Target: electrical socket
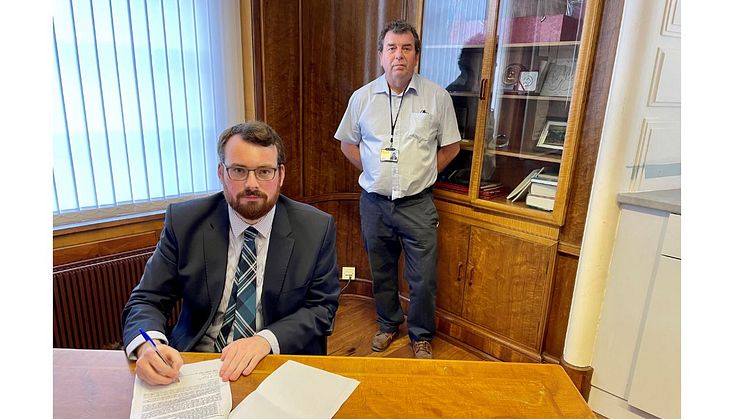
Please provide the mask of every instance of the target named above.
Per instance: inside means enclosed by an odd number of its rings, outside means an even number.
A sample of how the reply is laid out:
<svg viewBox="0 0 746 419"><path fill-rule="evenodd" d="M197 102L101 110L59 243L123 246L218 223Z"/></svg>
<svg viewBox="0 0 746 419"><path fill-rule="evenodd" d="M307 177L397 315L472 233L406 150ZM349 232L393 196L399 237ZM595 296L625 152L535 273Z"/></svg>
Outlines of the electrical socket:
<svg viewBox="0 0 746 419"><path fill-rule="evenodd" d="M342 279L347 280L355 280L355 267L343 267L342 270Z"/></svg>

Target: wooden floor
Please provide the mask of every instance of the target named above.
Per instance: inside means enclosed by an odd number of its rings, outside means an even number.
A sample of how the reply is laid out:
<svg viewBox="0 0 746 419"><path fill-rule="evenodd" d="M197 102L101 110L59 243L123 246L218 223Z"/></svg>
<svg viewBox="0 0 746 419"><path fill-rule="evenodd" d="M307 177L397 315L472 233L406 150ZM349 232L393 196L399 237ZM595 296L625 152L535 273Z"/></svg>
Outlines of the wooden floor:
<svg viewBox="0 0 746 419"><path fill-rule="evenodd" d="M378 329L374 303L372 299L353 295L342 295L335 322L334 332L328 341L328 354L339 356L368 356L402 358L412 358L413 354L407 332L406 324L402 325L398 335L387 350L382 352L374 352L371 348L371 340ZM496 360L488 355L460 346L455 342L449 342L437 336L432 342L433 352L433 357L439 359L474 360Z"/></svg>

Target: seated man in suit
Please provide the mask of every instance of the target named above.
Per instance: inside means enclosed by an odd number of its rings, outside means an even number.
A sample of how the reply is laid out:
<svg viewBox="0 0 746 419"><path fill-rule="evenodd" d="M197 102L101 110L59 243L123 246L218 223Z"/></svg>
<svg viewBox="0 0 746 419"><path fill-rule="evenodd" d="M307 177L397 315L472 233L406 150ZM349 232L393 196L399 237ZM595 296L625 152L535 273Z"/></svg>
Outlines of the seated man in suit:
<svg viewBox="0 0 746 419"><path fill-rule="evenodd" d="M178 351L220 352L223 363L220 374L224 381L237 379L242 375L248 375L267 354L325 354L325 338L331 331L340 292L336 259L336 229L331 216L311 206L294 201L280 194L285 175L285 151L281 138L272 128L261 122L250 122L236 125L222 132L218 144L219 163L217 173L223 187L222 193L168 206L158 246L147 264L140 282L134 289L123 311L123 340L127 357L137 359L136 374L149 384L167 384L175 381L183 361ZM166 321L175 303L181 299L182 303L179 318L170 336L166 337ZM166 363L139 332L140 327L154 340Z"/></svg>

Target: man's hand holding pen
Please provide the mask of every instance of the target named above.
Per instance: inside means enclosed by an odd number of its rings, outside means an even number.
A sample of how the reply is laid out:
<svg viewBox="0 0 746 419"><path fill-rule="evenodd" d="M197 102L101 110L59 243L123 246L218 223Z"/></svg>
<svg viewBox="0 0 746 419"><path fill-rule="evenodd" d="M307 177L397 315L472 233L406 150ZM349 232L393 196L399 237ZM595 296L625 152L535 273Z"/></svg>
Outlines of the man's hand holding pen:
<svg viewBox="0 0 746 419"><path fill-rule="evenodd" d="M136 375L149 384L154 385L161 385L170 384L178 380L180 368L183 366L183 360L178 351L170 346L146 338L146 342L139 346L136 351L137 358L136 365Z"/></svg>

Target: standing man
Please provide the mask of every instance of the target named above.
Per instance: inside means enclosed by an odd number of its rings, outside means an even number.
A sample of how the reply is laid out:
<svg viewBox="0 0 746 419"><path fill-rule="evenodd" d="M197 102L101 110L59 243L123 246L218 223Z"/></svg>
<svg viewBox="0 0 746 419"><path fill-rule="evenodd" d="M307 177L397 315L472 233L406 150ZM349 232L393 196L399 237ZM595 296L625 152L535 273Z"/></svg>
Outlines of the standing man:
<svg viewBox="0 0 746 419"><path fill-rule="evenodd" d="M353 93L335 136L341 143L341 151L353 165L362 171L358 181L363 190L360 199L360 214L365 246L371 267L379 330L372 340L372 350L385 351L397 334L404 319L398 296L398 261L403 248L405 256L405 275L410 288L410 302L407 320L409 334L415 358L432 358L431 341L435 334L435 318L437 239L438 215L433 201L432 186L437 176L458 153L460 137L452 101L445 89L415 73L419 58L421 43L415 27L403 21L394 21L384 27L378 38L379 59L385 74Z"/></svg>
<svg viewBox="0 0 746 419"><path fill-rule="evenodd" d="M223 186L222 193L168 206L160 240L123 312L123 340L127 357L137 359L136 374L148 384L168 384L174 381L183 362L178 351L220 352L223 363L220 374L224 381L238 379L242 374L247 376L267 354L326 354L326 338L331 332L340 293L336 255L336 230L331 216L311 206L293 201L279 193L285 177L285 151L281 138L272 128L261 122L248 122L226 129L219 138L217 174ZM167 337L166 320L175 303L181 300L182 304L177 324ZM140 328L156 341L164 360L141 335Z"/></svg>

